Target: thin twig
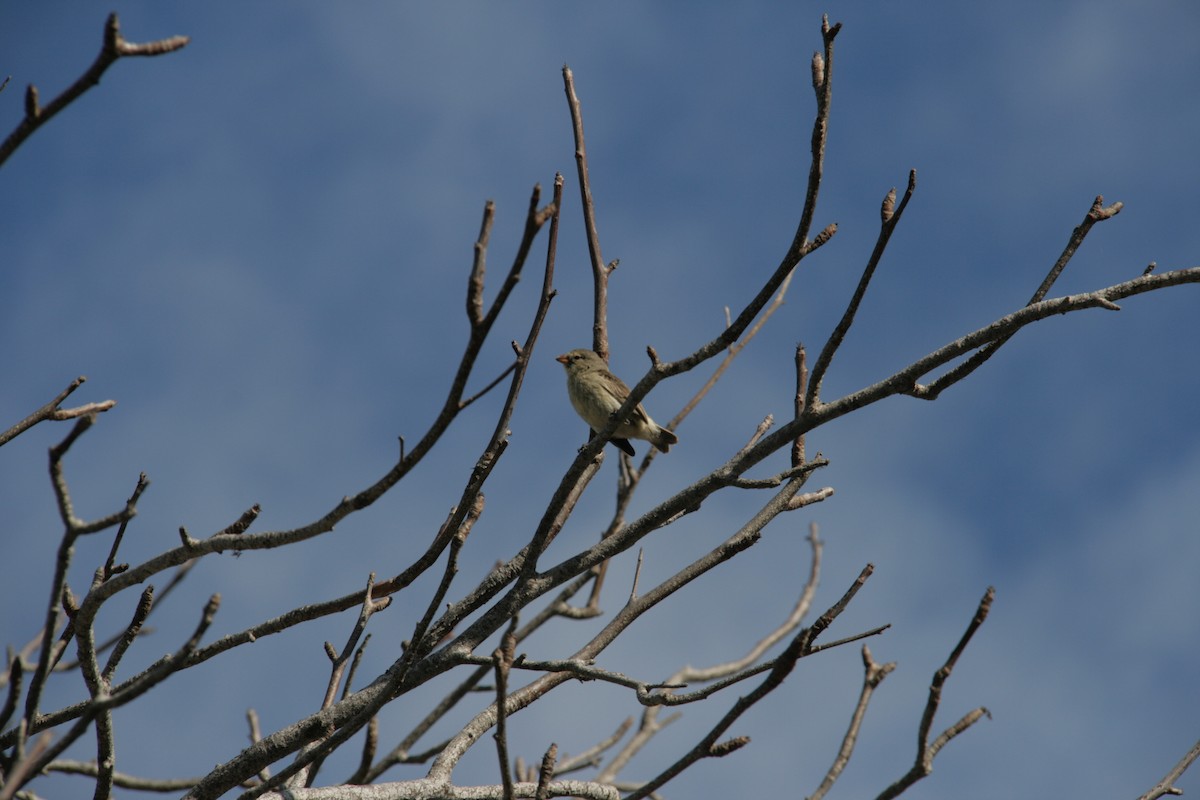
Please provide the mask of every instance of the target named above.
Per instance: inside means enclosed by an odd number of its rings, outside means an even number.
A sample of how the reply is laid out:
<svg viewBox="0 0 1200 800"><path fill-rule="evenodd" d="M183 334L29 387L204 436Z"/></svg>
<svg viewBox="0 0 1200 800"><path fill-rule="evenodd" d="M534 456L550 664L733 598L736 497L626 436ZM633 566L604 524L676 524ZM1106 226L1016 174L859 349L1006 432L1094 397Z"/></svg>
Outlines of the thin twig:
<svg viewBox="0 0 1200 800"><path fill-rule="evenodd" d="M327 708L333 704L343 675L349 665L360 640L363 636L367 625L374 613L386 609L390 604L392 598L388 597L377 601L372 599L372 589L375 579L375 574L373 571L368 577L364 598L359 614L345 644L340 652L334 652L331 659L331 672L324 697L320 708ZM333 648L326 642L327 655Z"/></svg>
<svg viewBox="0 0 1200 800"><path fill-rule="evenodd" d="M812 556L809 576L795 606L786 620L758 641L748 652L738 659L704 668L684 667L667 678L666 683L690 684L696 682L709 682L719 680L749 669L765 652L796 628L808 612L819 581L823 544L819 538L816 523L810 523L808 539L812 550ZM597 780L613 782L619 773L665 724L659 719L663 706L656 703L643 711L637 733L614 757L602 772L597 776Z"/></svg>
<svg viewBox="0 0 1200 800"><path fill-rule="evenodd" d="M249 730L249 740L252 745L259 742L262 738L259 718L256 711L252 708L248 708L246 714ZM270 779L271 772L269 766L264 766L258 773L258 779L261 781L266 781Z"/></svg>
<svg viewBox="0 0 1200 800"><path fill-rule="evenodd" d="M198 781L199 777L163 779L146 778L115 772L112 775L112 783L114 787L139 791L162 792L176 792L188 789ZM95 763L69 760L58 760L47 765L44 771L95 777L99 775L99 769Z"/></svg>
<svg viewBox="0 0 1200 800"><path fill-rule="evenodd" d="M360 757L359 766L346 782L353 785L365 783L366 776L370 769L378 748L379 724L378 716L373 716L369 721Z"/></svg>
<svg viewBox="0 0 1200 800"><path fill-rule="evenodd" d="M460 401L460 408L464 409L472 404L488 393L499 384L517 368L518 364L515 361L511 363L491 381L473 395Z"/></svg>
<svg viewBox="0 0 1200 800"><path fill-rule="evenodd" d="M496 701L497 717L496 730L493 735L496 743L503 793L503 800L513 800L513 780L508 755L506 700L508 692L507 686L509 673L513 664L516 641L517 618L513 617L500 645L493 653L494 669L496 680Z"/></svg>
<svg viewBox="0 0 1200 800"><path fill-rule="evenodd" d="M176 36L142 44L128 43L121 35L117 15L113 13L108 16L105 24L102 49L93 64L69 87L44 107L38 104L36 87L30 86L27 93L26 115L0 146L0 166L35 131L90 88L98 84L105 71L122 56L154 56L176 51L187 45L189 41L188 36Z"/></svg>
<svg viewBox="0 0 1200 800"><path fill-rule="evenodd" d="M489 200L485 204L480 232L474 246L474 258L469 277L466 306L468 319L472 328L483 323L483 295L487 248L495 216L495 203Z"/></svg>
<svg viewBox="0 0 1200 800"><path fill-rule="evenodd" d="M701 690L683 694L671 692L652 692L647 690L658 687L647 687L646 691L639 690L638 700L646 705L674 706L693 703L706 699L720 691L744 680L775 668L780 659L776 658L753 666L722 680L713 683ZM862 640L882 633L888 629L891 625L882 625L835 641L812 646L807 654L812 654ZM663 688L671 689L675 687L665 683Z"/></svg>
<svg viewBox="0 0 1200 800"><path fill-rule="evenodd" d="M219 607L220 595L213 595L203 609L200 621L189 639L175 652L160 659L126 683L124 687L96 695L86 704L75 725L51 744L48 732L38 742L45 741L47 745L30 767L30 775L36 775L83 735L101 715L108 715L112 709L131 703L178 670L210 626ZM81 628L85 635L79 640L83 649L90 643L91 624L94 617L94 610L86 597L78 612ZM80 661L85 670L91 669L94 662L94 647L92 653L80 652ZM21 785L11 779L4 788L15 791ZM17 739L23 742L24 719ZM0 800L5 794L0 790Z"/></svg>
<svg viewBox="0 0 1200 800"><path fill-rule="evenodd" d="M119 592L143 582L156 573L210 553L231 549L244 550L267 549L305 540L332 530L336 524L349 515L371 505L409 472L437 442L460 410L459 401L482 345L501 310L517 283L536 234L556 212L557 206L538 208L540 191L534 187L524 233L508 274L479 325L472 326L470 338L442 410L418 444L407 451L403 459L372 485L356 494L345 498L322 517L300 528L244 536L219 534L204 540L185 539L185 544L117 575L88 596L97 605ZM29 733L80 716L87 704L77 704L50 715L37 715L36 711L45 677L31 681L31 691L27 698L27 711L36 722L26 726ZM59 492L60 513L75 525L76 536L93 532L118 523L131 513L131 508L90 523L80 523L75 519L66 492ZM231 647L255 639L255 631L247 631L232 639L228 637L206 650L202 657L188 663L192 666ZM57 469L57 461L71 444L94 419L95 415L82 417L65 440L52 451L52 470ZM351 607L362 601L360 592L319 609L323 614ZM275 632L302 621L293 613L264 624L265 629ZM57 622L61 575L56 581L55 600L50 613L50 622ZM10 746L19 736L14 729L0 736L0 746ZM50 659L42 658L37 669L49 669ZM539 314L544 317L546 301L539 305ZM43 646L45 656L51 646L48 639ZM450 541L439 542L437 552ZM54 482L57 490L60 482L56 474ZM423 567L436 560L436 553ZM52 623L46 630L57 630ZM241 778L228 785L240 784Z"/></svg>
<svg viewBox="0 0 1200 800"><path fill-rule="evenodd" d="M1107 207L1103 206L1103 197L1098 195L1081 223L1074 228L1063 251L1027 304L1031 305L1043 300L1096 223L1111 218L1120 212L1124 204L1117 202ZM946 389L968 376L985 362L1009 339L1011 335L998 339L981 348L969 358L927 385L916 384L911 394L922 399L934 400ZM1150 274L1149 268L1143 274Z"/></svg>
<svg viewBox="0 0 1200 800"><path fill-rule="evenodd" d="M880 665L873 660L868 646L864 644L862 650L862 656L864 667L864 677L862 689L848 728L833 764L815 792L807 800L821 800L832 787L850 760L871 697L875 689L896 667L896 662L890 662Z"/></svg>
<svg viewBox="0 0 1200 800"><path fill-rule="evenodd" d="M381 776L391 766L402 763L422 763L434 755L439 755L444 749L447 743L441 743L423 754L411 755L409 751L430 729L464 698L477 687L489 671L490 664L480 667L446 695L414 728L396 747L368 771L362 782L369 783ZM558 616L569 616L569 600L585 586L590 579L588 574L579 576L562 590L556 598L529 621L517 633L517 643L523 641L550 620Z"/></svg>
<svg viewBox="0 0 1200 800"><path fill-rule="evenodd" d="M718 757L727 753L728 749L718 744L717 739L745 712L780 686L794 668L797 661L807 655L812 644L819 635L839 616L873 572L873 566L868 564L839 600L832 606L810 627L798 633L779 657L771 671L754 690L738 699L729 710L690 751L624 799L639 800L648 796L694 763L704 758Z"/></svg>
<svg viewBox="0 0 1200 800"><path fill-rule="evenodd" d="M443 614L437 625L429 626L432 604L418 625L410 646L389 671L385 680L379 681L326 711L340 719L335 732L322 746L297 759L269 782L244 794L246 798L257 797L279 785L310 761L331 752L369 723L376 713L399 692L408 678L412 665L429 653L455 623L452 611ZM260 763L269 763L304 746L328 727L323 721L313 726L301 725L279 731L214 770L188 796L198 798L218 795L242 780ZM552 249L548 255L543 290L527 342L518 355L520 367L515 371L509 394L494 433L464 490L463 498L479 499L483 483L507 445L507 421L511 415L537 335L554 294L551 286L554 258ZM525 234L506 279L479 325L472 325L468 352L476 354L504 302L515 287L535 235L545 222L557 219L562 181L556 179L556 201L545 208L537 208L540 189L535 187L526 222ZM498 580L486 579L473 597L486 597L488 591L500 591L511 572ZM403 465L398 466L375 486L385 491L398 479ZM460 398L466 375L460 370L448 401ZM410 461L427 449L424 438L407 456ZM438 592L443 594L456 568L444 573ZM464 502L459 504L456 514L465 514L464 507L475 507ZM326 712L317 712L308 719L319 720ZM451 544L451 560L456 560L455 545ZM448 669L453 661L442 661Z"/></svg>
<svg viewBox="0 0 1200 800"><path fill-rule="evenodd" d="M833 41L841 27L840 23L830 26L826 16L821 24L826 54L814 57L814 89L817 93L818 105L812 136L813 156L804 206L796 233L780 264L752 299L722 333L687 357L671 363L654 360L650 370L633 388L621 408L614 413L609 423L580 451L571 467L563 478L558 495L563 495L562 489L573 484L612 436L620 422L646 395L662 379L688 371L738 340L788 278L801 260L827 243L836 232L837 226L831 223L815 237L809 237L822 175L831 93Z"/></svg>
<svg viewBox="0 0 1200 800"><path fill-rule="evenodd" d="M119 526L103 568L103 579L106 580L118 571L124 571L124 567L118 570L115 559L129 521L128 519L123 519ZM136 506L141 495L150 484L146 474L142 472L131 496L127 502L127 506Z"/></svg>
<svg viewBox="0 0 1200 800"><path fill-rule="evenodd" d="M578 754L561 760L557 765L555 774L561 775L580 769L597 766L600 762L601 755L616 744L628 731L633 726L633 718L629 717L622 721L614 733Z"/></svg>
<svg viewBox="0 0 1200 800"><path fill-rule="evenodd" d="M84 376L80 376L51 401L24 419L0 434L0 446L1 446L40 422L47 420L66 420L100 413L113 408L117 402L113 400L87 404L71 409L59 409L60 404L81 385L88 379Z"/></svg>
<svg viewBox="0 0 1200 800"><path fill-rule="evenodd" d="M796 388L794 403L794 418L799 419L803 414L806 407L806 398L809 379L807 363L807 354L803 344L797 344L795 352ZM805 462L805 438L802 432L794 440L791 451L791 463L794 468Z"/></svg>
<svg viewBox="0 0 1200 800"><path fill-rule="evenodd" d="M148 586L143 592L134 614L133 618L116 643L100 676L106 683L110 682L113 675L122 657L139 633L145 621L153 608L154 586Z"/></svg>
<svg viewBox="0 0 1200 800"><path fill-rule="evenodd" d="M571 657L577 660L593 659L639 617L680 589L759 541L763 527L785 510L787 504L800 487L802 481L794 480L781 489L739 531L711 551L629 603L598 633ZM623 538L619 535L597 543L585 553L538 576L538 583L528 583L523 593L515 586L504 599L487 610L480 619L467 627L445 650L462 659L474 649L476 638L493 629L495 617L511 608L522 608L548 586L555 586L568 576L577 576L612 555L611 545ZM452 740L429 771L429 777L448 780L455 764L474 743L496 723L494 707L478 713ZM553 672L510 694L508 713L525 707L572 677L568 672Z"/></svg>
<svg viewBox="0 0 1200 800"><path fill-rule="evenodd" d="M53 737L49 732L44 732L26 751L23 747L17 750L15 759L7 769L4 784L0 786L0 800L11 800L25 783L42 769L42 765L45 760L43 756L48 750ZM20 724L21 730L19 740L23 746L25 741L24 720Z"/></svg>
<svg viewBox="0 0 1200 800"><path fill-rule="evenodd" d="M74 630L71 621L65 627L56 652L53 633L57 629L63 613L60 599L68 594L67 575L73 558L75 540L95 526L78 519L75 515L62 465L62 461L72 445L96 420L95 413L79 418L65 438L50 450L50 476L64 530L57 552L55 569L44 624L39 659L31 680L26 700L23 731L25 736L32 734L39 719L39 704L49 673ZM124 518L132 517L133 508L127 504ZM20 749L24 742L19 739L16 746Z"/></svg>
<svg viewBox="0 0 1200 800"><path fill-rule="evenodd" d="M825 152L828 135L832 89L834 41L841 28L840 22L830 26L827 14L822 16L823 53L814 53L812 61L812 85L816 97L817 107L811 139L811 150L812 156L804 206L791 250L800 252L809 241L809 236L815 215L816 205L822 183Z"/></svg>
<svg viewBox="0 0 1200 800"><path fill-rule="evenodd" d="M607 283L611 269L603 262L596 220L595 207L591 190L584 137L581 104L575 90L573 72L565 64L562 71L572 124L575 146L575 155L588 248L593 273L594 301L593 326L593 350L607 362L609 349L607 326Z"/></svg>
<svg viewBox="0 0 1200 800"><path fill-rule="evenodd" d="M891 800L931 773L933 768L933 760L943 746L988 713L987 709L982 707L973 710L945 730L930 744L929 737L934 717L939 707L943 685L950 676L955 665L975 633L986 619L995 596L995 587L988 587L972 619L963 635L943 665L935 673L931 682L928 700L918 728L918 745L916 758L911 768L900 778L878 795L877 800Z"/></svg>
<svg viewBox="0 0 1200 800"><path fill-rule="evenodd" d="M1153 787L1139 798L1139 800L1155 800L1166 795L1182 795L1183 791L1174 786L1174 782L1179 778L1200 755L1200 741L1196 742L1188 753Z"/></svg>
<svg viewBox="0 0 1200 800"><path fill-rule="evenodd" d="M534 800L550 800L549 787L551 780L555 773L555 765L557 757L557 744L551 743L543 757L538 773L537 789L534 796Z"/></svg>
<svg viewBox="0 0 1200 800"><path fill-rule="evenodd" d="M913 393L921 377L993 341L1010 338L1018 330L1050 317L1095 308L1118 310L1117 300L1184 284L1200 283L1200 266L1161 273L1154 273L1085 293L1052 298L1024 307L942 346L913 362L890 376L835 400L807 408L804 418L789 421L764 438L731 469L740 473L791 442L797 436L859 409L895 395ZM691 506L704 497L690 496Z"/></svg>
<svg viewBox="0 0 1200 800"><path fill-rule="evenodd" d="M321 708L326 709L334 704L342 679L356 652L361 656L361 651L356 649L370 619L374 613L384 610L391 604L392 598L387 597L377 601L371 599L375 573L371 572L368 578L363 603L358 616L345 644L339 653L327 640L324 645L324 650L331 663L331 670ZM311 785L324 760L324 754L314 759L305 768L297 770L288 781L288 789ZM305 759L310 751L317 750L326 740L318 739L300 750L297 759ZM343 697L348 693L349 686L347 677L347 685L343 693Z"/></svg>
<svg viewBox="0 0 1200 800"><path fill-rule="evenodd" d="M910 169L907 188L899 206L895 207L895 187L891 189L884 201L882 219L879 235L859 282L842 316L820 353L809 377L804 403L805 407L811 407L820 402L821 385L834 356L848 334L872 278L881 260L892 235L898 225L915 189L916 171Z"/></svg>

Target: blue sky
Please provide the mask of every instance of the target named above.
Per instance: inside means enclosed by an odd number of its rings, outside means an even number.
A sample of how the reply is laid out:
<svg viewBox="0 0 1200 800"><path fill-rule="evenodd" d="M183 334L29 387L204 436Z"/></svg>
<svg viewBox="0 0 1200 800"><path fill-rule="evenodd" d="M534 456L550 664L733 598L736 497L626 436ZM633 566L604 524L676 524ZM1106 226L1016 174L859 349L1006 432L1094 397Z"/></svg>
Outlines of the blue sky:
<svg viewBox="0 0 1200 800"><path fill-rule="evenodd" d="M568 406L556 354L589 342L591 297L561 65L572 66L583 106L604 257L622 259L611 286L612 367L632 383L645 369L645 345L674 360L711 338L777 263L793 234L806 178L813 102L808 73L823 11L839 22L829 149L816 227L839 222L836 239L802 265L783 308L695 414L640 489L636 511L723 463L766 414L788 414L795 342L819 348L848 299L877 233L879 200L917 168L918 189L824 388L827 400L861 387L1025 303L1098 193L1126 208L1094 229L1053 294L1118 284L1156 260L1161 270L1197 265L1200 231L1193 218L1200 125L1200 12L1193 2L1093 2L756 4L545 6L284 3L180 5L130 1L117 9L131 42L187 33L192 44L168 58L119 61L99 86L36 134L0 171L0 341L5 342L0 426L24 417L82 373L90 379L71 401L119 401L71 452L67 468L79 514L91 518L117 509L144 470L152 480L123 552L133 562L175 545L180 524L198 535L221 529L257 501L262 531L304 524L383 474L395 458L396 436L419 437L440 405L466 335L462 296L484 200L497 202L490 274L507 267L533 184L568 178L554 303L459 583L463 588L520 546L586 432ZM808 440L832 462L813 482L836 487L832 500L774 522L759 546L636 625L600 665L648 679L737 655L789 609L808 567L805 531L816 520L827 543L820 607L833 602L868 560L878 571L833 631L841 636L890 621L894 628L870 643L876 658L900 663L875 696L857 752L833 796L871 796L907 770L929 679L961 634L986 586L998 588L993 614L959 664L942 701L941 727L979 704L994 714L948 746L911 797L1135 796L1148 788L1197 740L1195 664L1200 654L1200 380L1195 286L1125 300L1121 313L1091 311L1049 320L1018 335L979 372L932 404L900 397L834 422ZM323 538L283 552L206 560L160 611L159 634L137 645L130 668L174 648L212 591L224 595L214 638L314 598L340 595L403 566L445 518L494 424L498 394L462 416L430 460L377 505ZM327 668L320 641L342 642L352 621L343 616L191 671L117 717L119 770L169 776L227 759L245 744L244 708L254 705L271 731L317 708ZM667 796L701 798L812 792L832 760L862 679L858 652L848 648L803 662L786 687L732 729L754 743L725 762L701 764L669 786ZM5 519L0 635L18 647L35 634L59 536L44 455L68 428L41 425L0 450L0 503ZM20 121L23 86L36 82L45 103L84 70L98 51L104 12L83 3L51 13L31 4L7 9L0 31L0 128ZM551 739L578 753L639 709L631 695L588 684L513 719L523 756L535 760ZM670 574L739 527L763 498L741 496L710 500L704 517L647 541L642 583ZM682 752L733 700L688 710L624 776L643 779ZM507 364L509 339L524 338L540 280L532 268L483 355L475 386ZM610 512L616 460L612 456L554 551L564 556L591 543ZM371 669L384 669L430 595L425 584L374 622ZM646 405L668 419L706 379L702 370L659 385ZM562 656L594 628L551 630L528 644L529 655ZM108 542L81 543L71 585L81 594ZM460 783L494 782L491 745L462 764ZM419 701L388 710L381 739L402 737ZM608 610L617 610L633 570L631 553L614 566ZM46 706L80 697L68 679ZM1200 790L1195 771L1178 785Z"/></svg>

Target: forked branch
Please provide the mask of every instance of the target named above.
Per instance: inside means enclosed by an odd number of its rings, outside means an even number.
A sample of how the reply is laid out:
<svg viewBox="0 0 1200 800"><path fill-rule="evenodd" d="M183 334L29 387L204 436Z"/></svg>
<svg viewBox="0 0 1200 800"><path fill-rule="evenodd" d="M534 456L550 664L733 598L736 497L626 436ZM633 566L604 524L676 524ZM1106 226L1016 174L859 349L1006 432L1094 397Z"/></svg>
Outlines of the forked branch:
<svg viewBox="0 0 1200 800"><path fill-rule="evenodd" d="M1075 254L1094 225L1099 222L1114 217L1123 207L1123 203L1117 202L1105 207L1102 196L1096 196L1084 219L1073 231L1063 251L1027 304L1031 305L1042 301ZM946 389L965 378L977 369L1011 338L1011 334L986 344L963 362L927 385L916 384L909 394L922 399L934 400Z"/></svg>
<svg viewBox="0 0 1200 800"><path fill-rule="evenodd" d="M935 673L930 688L929 697L918 730L918 742L917 755L913 765L906 774L879 794L877 800L889 800L898 796L912 785L932 772L934 758L944 745L989 713L984 706L974 709L942 732L933 742L929 742L929 737L935 715L939 706L944 683L950 676L957 661L976 632L986 619L995 595L994 587L988 587L969 625L943 666Z"/></svg>
<svg viewBox="0 0 1200 800"><path fill-rule="evenodd" d="M25 117L0 145L0 166L35 131L89 89L98 84L105 71L122 56L155 56L177 51L189 43L188 36L176 36L141 44L127 42L121 34L117 15L113 12L106 20L101 51L91 66L69 87L45 106L41 105L36 87L31 84L27 89L25 100Z"/></svg>
<svg viewBox="0 0 1200 800"><path fill-rule="evenodd" d="M116 405L116 401L110 400L88 404L68 409L60 409L61 403L88 379L84 376L79 376L50 402L0 434L0 447L40 422L48 420L59 421L93 415L109 410Z"/></svg>

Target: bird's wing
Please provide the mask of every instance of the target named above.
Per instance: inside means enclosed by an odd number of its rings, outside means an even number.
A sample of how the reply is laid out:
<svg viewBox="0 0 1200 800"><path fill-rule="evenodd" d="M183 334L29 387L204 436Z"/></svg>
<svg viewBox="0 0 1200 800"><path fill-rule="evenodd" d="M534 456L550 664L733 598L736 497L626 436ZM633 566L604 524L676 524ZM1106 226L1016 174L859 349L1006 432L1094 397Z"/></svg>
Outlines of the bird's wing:
<svg viewBox="0 0 1200 800"><path fill-rule="evenodd" d="M610 380L605 380L603 384L605 392L615 401L613 412L623 404L628 397L630 392L629 388L609 373ZM630 413L627 422L641 424L648 424L651 419L640 402Z"/></svg>

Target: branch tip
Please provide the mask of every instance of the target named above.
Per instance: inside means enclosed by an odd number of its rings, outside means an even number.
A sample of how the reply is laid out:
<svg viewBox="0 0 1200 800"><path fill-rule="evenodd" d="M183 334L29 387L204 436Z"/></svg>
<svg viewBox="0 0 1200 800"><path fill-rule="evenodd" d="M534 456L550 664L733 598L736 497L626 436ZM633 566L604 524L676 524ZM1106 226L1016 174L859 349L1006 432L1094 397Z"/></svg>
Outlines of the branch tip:
<svg viewBox="0 0 1200 800"><path fill-rule="evenodd" d="M712 757L723 757L737 751L747 745L751 741L749 736L739 736L714 745L710 749L708 754Z"/></svg>
<svg viewBox="0 0 1200 800"><path fill-rule="evenodd" d="M41 112L38 89L35 85L31 83L27 87L25 95L25 114L28 119L33 120L40 116Z"/></svg>
<svg viewBox="0 0 1200 800"><path fill-rule="evenodd" d="M121 40L120 31L119 19L116 12L111 12L106 19L104 34L104 47L109 50L116 51Z"/></svg>

